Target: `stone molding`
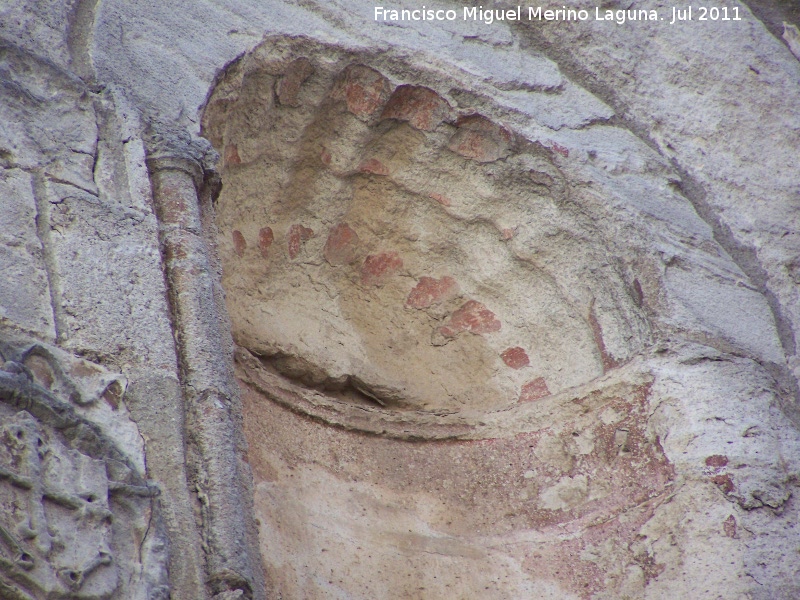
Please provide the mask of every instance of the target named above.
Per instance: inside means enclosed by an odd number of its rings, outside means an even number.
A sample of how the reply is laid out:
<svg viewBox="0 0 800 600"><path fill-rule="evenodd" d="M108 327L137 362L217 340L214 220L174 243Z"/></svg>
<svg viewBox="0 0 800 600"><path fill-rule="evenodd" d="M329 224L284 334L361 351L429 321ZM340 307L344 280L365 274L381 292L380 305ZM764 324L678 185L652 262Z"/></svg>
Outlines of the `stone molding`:
<svg viewBox="0 0 800 600"><path fill-rule="evenodd" d="M147 163L150 171L155 209L159 222L159 237L177 343L186 419L189 462L201 510L201 527L205 545L207 585L214 598L226 598L235 593L244 598L260 597L263 584L259 574L257 552L247 548L248 532L254 527L243 487L247 468L240 459L236 441L239 436L234 420L239 402L238 389L230 368L231 358L225 349L225 326L220 317L225 309L217 303L210 251L205 241L199 197L216 181L213 170L215 154L204 140L199 141L172 133L153 137Z"/></svg>

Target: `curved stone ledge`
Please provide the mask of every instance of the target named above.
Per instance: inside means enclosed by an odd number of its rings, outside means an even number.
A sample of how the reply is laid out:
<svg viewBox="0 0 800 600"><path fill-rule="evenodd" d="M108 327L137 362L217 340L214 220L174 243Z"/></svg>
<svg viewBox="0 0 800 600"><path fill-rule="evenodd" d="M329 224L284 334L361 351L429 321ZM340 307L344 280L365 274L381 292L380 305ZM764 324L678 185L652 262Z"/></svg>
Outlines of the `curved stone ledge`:
<svg viewBox="0 0 800 600"><path fill-rule="evenodd" d="M632 398L652 383L652 376L642 369L641 361L584 385L531 402L523 402L514 406L484 411L469 410L449 411L394 410L377 406L357 405L320 391L303 387L265 368L258 359L244 348L237 348L235 355L238 379L245 385L250 386L272 402L315 421L346 430L411 442L485 440L512 437L519 434L540 430L555 422L563 423L587 413L600 411L607 405L624 398Z"/></svg>

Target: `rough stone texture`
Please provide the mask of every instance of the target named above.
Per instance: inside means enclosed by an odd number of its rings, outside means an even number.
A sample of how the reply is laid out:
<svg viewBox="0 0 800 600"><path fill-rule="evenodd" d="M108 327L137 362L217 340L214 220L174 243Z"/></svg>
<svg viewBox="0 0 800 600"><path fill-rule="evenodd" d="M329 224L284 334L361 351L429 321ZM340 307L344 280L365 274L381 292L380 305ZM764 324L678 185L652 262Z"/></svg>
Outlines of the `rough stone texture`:
<svg viewBox="0 0 800 600"><path fill-rule="evenodd" d="M138 431L123 403L126 389L125 379L89 362L77 359L54 347L37 343L4 330L0 342L0 360L4 362L0 375L0 507L0 536L3 554L0 563L0 590L3 598L127 598L146 599L165 596L169 589L167 576L168 552L158 501L159 488L144 480L144 448Z"/></svg>
<svg viewBox="0 0 800 600"><path fill-rule="evenodd" d="M3 278L0 314L10 331L21 330L87 359L76 375L85 376L105 368L122 374L125 394L108 398L116 407L101 403L83 418L108 424L107 434L119 444L134 437L138 449L127 457L160 486L160 519L165 532L158 548L163 575L169 570L170 581L154 582L152 597L145 587L136 592L123 583L144 577L136 563L114 557L112 569L117 571L118 587L103 591L104 597L159 598L171 587L187 597L202 597L204 582L202 552L185 467L183 414L176 357L159 250L156 219L151 206L149 177L145 166L144 133L137 111L115 90L93 91L56 54L63 47L46 45L48 57L36 56L37 44L32 47L2 46L4 86L0 99L3 122L0 132L4 193L0 220L14 219L3 236L4 272L10 274L23 266L27 269L15 278ZM146 517L146 508L132 506L119 518L133 522ZM75 553L67 566L93 559ZM137 534L144 550L151 542L141 532ZM71 67L82 72L74 59ZM54 363L64 363L63 354ZM54 22L35 20L20 23ZM45 356L57 356L55 349Z"/></svg>
<svg viewBox="0 0 800 600"><path fill-rule="evenodd" d="M253 445L264 465L254 468L263 548L294 548L265 559L270 585L292 597L375 594L368 582L385 570L382 547L402 547L409 556L424 556L426 544L446 544L437 552L461 558L434 571L437 582L407 584L406 574L382 575L391 595L445 595L486 585L464 559L490 542L469 542L432 518L433 512L458 522L457 514L490 514L477 495L504 514L561 514L575 542L547 547L546 526L535 520L505 524L499 516L485 534L506 550L493 553L498 596L645 597L681 589L704 598L706 581L701 569L680 570L685 556L718 555L718 537L741 544L739 562L727 563L716 588L735 594L752 589L741 577L752 574L753 580L794 577L766 558L767 547L744 543L738 523L765 527L748 512L766 507L786 527L796 465L779 475L762 463L734 471L713 457L725 456L736 442L715 437L702 425L704 455L691 464L659 441L709 418L675 410L667 420L645 416L666 407L674 396L663 388L664 367L689 378L697 342L722 355L751 357L738 381L754 381L771 371L773 401L780 397L784 351L769 303L716 238L677 183L682 172L621 125L597 124L543 137L509 127L463 107L464 116L427 131L404 123L395 107L391 124L372 120L380 78L362 58L305 44L297 50L315 64L305 106L261 112L264 126L238 131L231 125L250 113L244 91L287 52L278 39L231 65L231 72L208 101L204 134L260 149L250 168L225 171L218 211L220 230L246 230L251 216L263 209L280 228L302 219L329 237L307 247L307 260L298 266L277 259L261 266L226 249L226 236L220 238L234 338L259 359L250 361L241 373L247 385L245 426L252 441L266 427L260 396L345 429L380 432L387 438L441 440L425 451L424 465L406 456L413 477L443 472L466 460L447 437L482 440L473 475L454 475L450 485L468 489L471 476L486 487L450 501L438 491L430 501L444 503L436 510L423 499L431 482L412 483L396 470L354 472L339 458L309 459L300 449L288 472L309 468L308 478L326 482L319 487L281 474L304 435L327 456L340 457L339 444L366 446L379 465L394 464L400 449L386 442L341 441L297 423L280 426L293 432L292 448L279 435ZM342 489L343 505L365 507L351 514L342 504L318 504L314 498L337 482L369 481L378 488L360 494L380 498L379 506L404 505L403 516L391 519L378 506L366 507ZM492 462L522 455L498 440L527 440L536 460L561 470L550 480L539 472L535 460L506 483ZM630 404L591 404L596 395L639 380L641 410ZM624 477L612 453L633 461L637 485L658 482L645 500L620 480L600 484L601 475ZM599 425L587 432L554 415L550 406L579 402ZM676 506L705 523L698 510L719 510L713 534L703 526L673 531ZM608 512L608 526L582 525L575 508L597 506ZM793 465L798 439L790 420L778 452ZM302 498L303 513L291 517L300 529L290 529L283 494ZM353 86L349 96L337 91L354 73L368 74L375 87ZM293 144L270 145L275 128L300 128ZM421 537L414 545L383 528L388 521ZM669 531L679 554L647 541ZM397 269L375 289L372 280L396 256ZM751 395L732 381L721 385L746 403ZM250 193L251 185L280 190L266 200ZM530 491L504 495L512 481L528 482ZM438 82L459 106L456 81ZM615 509L602 500L614 488L614 501L638 507ZM711 412L718 401L685 391ZM739 435L748 435L744 412L736 411ZM346 527L328 538L326 521ZM333 539L354 539L357 548L340 547ZM397 477L409 498L393 496ZM401 70L390 58L381 62L385 71ZM735 514L723 512L730 501L741 507ZM334 571L326 583L311 574ZM332 558L318 563L314 547ZM320 184L302 185L316 171ZM466 520L462 532L481 528Z"/></svg>
<svg viewBox="0 0 800 600"><path fill-rule="evenodd" d="M236 417L239 402L237 385L233 377L230 338L227 320L220 317L219 298L214 285L213 254L205 239L202 204L196 186L199 172L196 163L178 159L169 144L157 144L148 162L153 183L153 199L159 219L161 245L175 329L180 332L177 345L186 417L187 449L191 459L188 465L201 506L201 528L203 537L207 589L216 595L240 590L248 599L265 595L260 576L260 561L253 560L247 544L251 521L246 517L250 500L246 492L244 477L249 471L240 459L240 453L246 450L236 428Z"/></svg>
<svg viewBox="0 0 800 600"><path fill-rule="evenodd" d="M431 89L419 86L401 85L394 91L383 109L382 118L390 118L408 122L412 127L426 131L432 131L444 120L449 116L451 107L444 99Z"/></svg>
<svg viewBox="0 0 800 600"><path fill-rule="evenodd" d="M0 322L14 325L50 341L55 340L55 329L50 298L50 292L42 245L36 230L36 205L33 193L33 180L29 173L16 169L8 169L3 172L3 178L0 182L0 194L4 202L4 209L0 216L0 309Z"/></svg>
<svg viewBox="0 0 800 600"><path fill-rule="evenodd" d="M0 5L0 345L3 356L0 466L0 579L0 597L274 598L797 598L799 442L800 225L797 183L800 9L787 0L706 3L739 8L742 21L601 23L374 22L374 5L361 0L165 2L23 0ZM102 472L110 454L128 464L136 488L148 477L161 491L157 502L146 495L123 501L109 492L120 473ZM144 162L163 153L166 140L173 158L196 166L171 192ZM65 518L92 497L115 519ZM15 432L45 437L50 450L37 461ZM35 410L49 402L63 408L72 429ZM160 194L175 214L154 211L150 184ZM256 522L267 591L254 564ZM631 7L671 12L662 0L644 0ZM231 331L243 407L233 381ZM57 539L83 539L69 554ZM192 213L192 223L169 220Z"/></svg>

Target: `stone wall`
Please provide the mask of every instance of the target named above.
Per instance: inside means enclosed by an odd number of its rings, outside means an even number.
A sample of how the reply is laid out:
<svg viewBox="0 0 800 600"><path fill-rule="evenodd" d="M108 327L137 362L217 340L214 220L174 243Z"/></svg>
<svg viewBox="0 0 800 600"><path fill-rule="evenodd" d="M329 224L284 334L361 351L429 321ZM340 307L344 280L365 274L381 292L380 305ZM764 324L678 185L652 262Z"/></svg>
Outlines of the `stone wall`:
<svg viewBox="0 0 800 600"><path fill-rule="evenodd" d="M137 2L79 0L19 2L0 7L0 364L0 598L592 598L797 598L799 478L800 191L795 180L800 129L797 9L787 2L711 3L739 8L739 22L528 23L472 21L377 23L367 2ZM635 7L658 10L669 20L672 6L648 0Z"/></svg>

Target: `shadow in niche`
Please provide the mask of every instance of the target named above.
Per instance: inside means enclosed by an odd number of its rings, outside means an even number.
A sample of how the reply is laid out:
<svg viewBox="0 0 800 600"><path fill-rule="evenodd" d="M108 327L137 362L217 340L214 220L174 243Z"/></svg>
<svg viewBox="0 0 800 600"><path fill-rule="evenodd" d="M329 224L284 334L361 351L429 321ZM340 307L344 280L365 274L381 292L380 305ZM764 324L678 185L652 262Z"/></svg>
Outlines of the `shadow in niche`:
<svg viewBox="0 0 800 600"><path fill-rule="evenodd" d="M257 356L262 367L269 372L281 375L307 388L325 393L336 399L358 405L389 407L395 408L403 400L386 396L380 397L381 391L368 388L363 382L349 375L345 375L335 379L331 378L301 357L290 355L277 355L272 357Z"/></svg>

